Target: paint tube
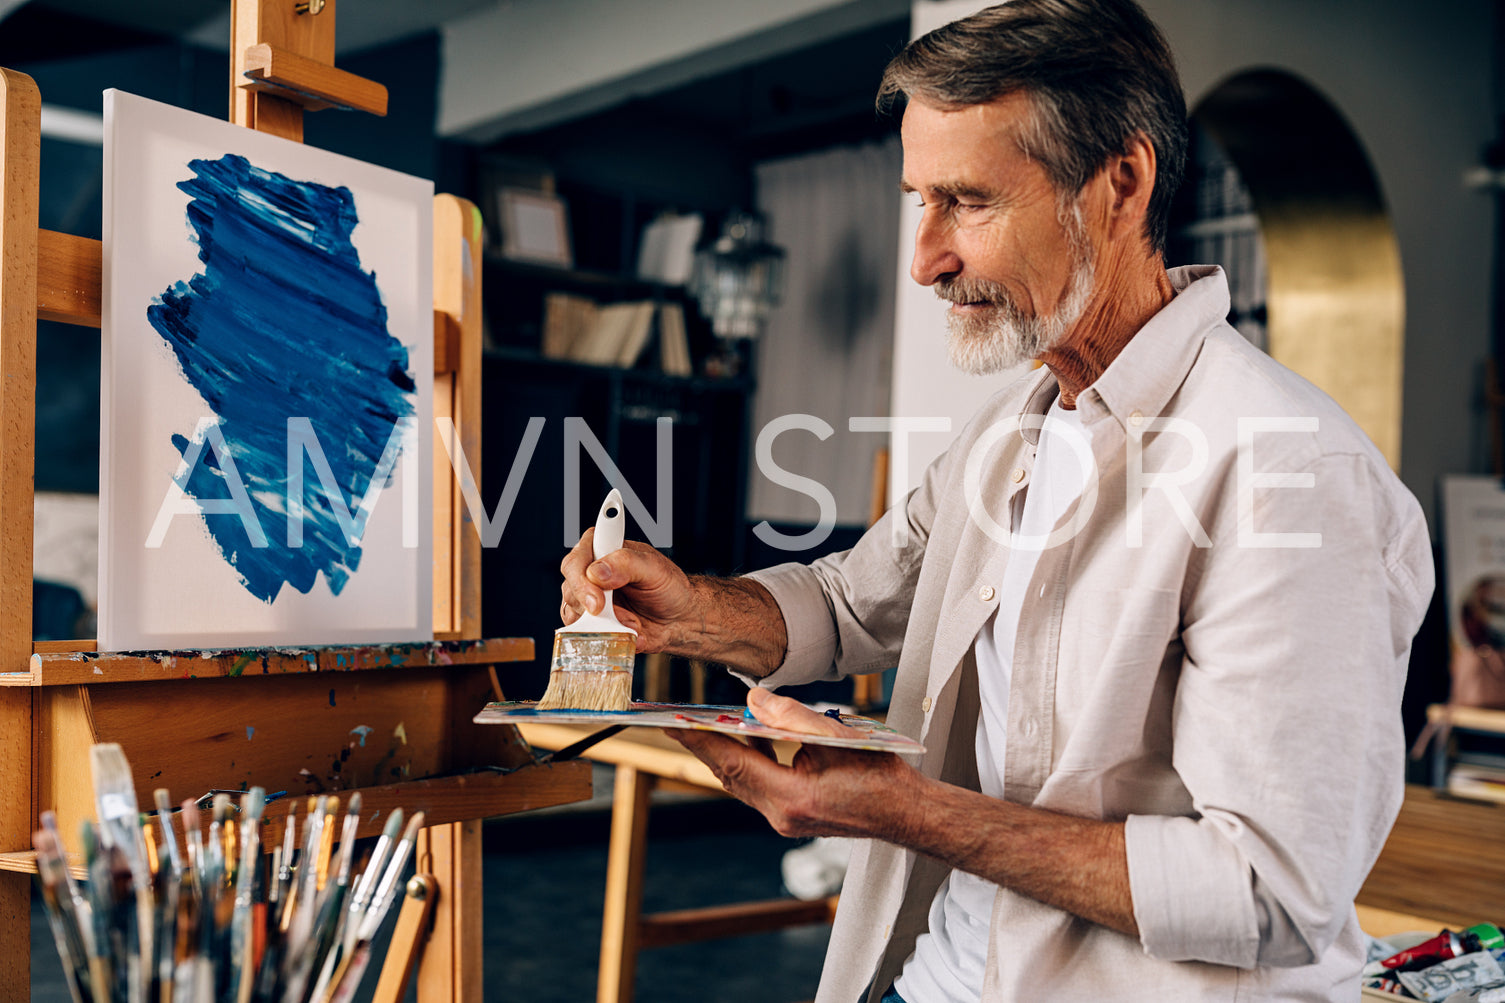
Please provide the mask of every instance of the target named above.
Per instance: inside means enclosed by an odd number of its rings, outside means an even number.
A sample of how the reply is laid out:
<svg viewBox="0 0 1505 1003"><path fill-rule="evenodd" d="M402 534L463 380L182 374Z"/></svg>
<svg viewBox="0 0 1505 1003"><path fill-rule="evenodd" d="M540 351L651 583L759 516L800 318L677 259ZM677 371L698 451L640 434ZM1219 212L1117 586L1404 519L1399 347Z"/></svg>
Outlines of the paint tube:
<svg viewBox="0 0 1505 1003"><path fill-rule="evenodd" d="M1497 925L1481 922L1458 933L1445 929L1435 937L1383 959L1365 964L1362 974L1367 977L1381 975L1389 971L1418 970L1448 959L1484 950L1505 946L1505 936Z"/></svg>
<svg viewBox="0 0 1505 1003"><path fill-rule="evenodd" d="M1505 982L1505 969L1500 964L1505 958L1505 948L1491 951L1478 951L1458 956L1418 971L1400 971L1397 976L1408 991L1417 998L1434 1003L1445 1000L1456 993L1493 986Z"/></svg>

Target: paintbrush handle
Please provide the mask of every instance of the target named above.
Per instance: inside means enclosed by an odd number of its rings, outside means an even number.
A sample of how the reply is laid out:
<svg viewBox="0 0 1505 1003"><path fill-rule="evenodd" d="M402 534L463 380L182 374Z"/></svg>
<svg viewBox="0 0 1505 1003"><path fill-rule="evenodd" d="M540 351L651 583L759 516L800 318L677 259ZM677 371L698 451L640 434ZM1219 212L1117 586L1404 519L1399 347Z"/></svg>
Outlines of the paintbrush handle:
<svg viewBox="0 0 1505 1003"><path fill-rule="evenodd" d="M608 494L599 511L593 536L593 556L597 561L622 548L625 538L625 515L622 497L619 490L613 488Z"/></svg>
<svg viewBox="0 0 1505 1003"><path fill-rule="evenodd" d="M372 903L365 915L360 926L358 940L369 941L375 937L384 916L395 898L407 860L414 846L418 832L423 826L426 815L420 810L410 819L402 837L395 846L391 859L383 873Z"/></svg>
<svg viewBox="0 0 1505 1003"><path fill-rule="evenodd" d="M625 516L622 498L619 490L613 488L608 494L599 511L592 543L594 559L599 560L622 548L625 537ZM602 616L614 619L612 590L605 590Z"/></svg>

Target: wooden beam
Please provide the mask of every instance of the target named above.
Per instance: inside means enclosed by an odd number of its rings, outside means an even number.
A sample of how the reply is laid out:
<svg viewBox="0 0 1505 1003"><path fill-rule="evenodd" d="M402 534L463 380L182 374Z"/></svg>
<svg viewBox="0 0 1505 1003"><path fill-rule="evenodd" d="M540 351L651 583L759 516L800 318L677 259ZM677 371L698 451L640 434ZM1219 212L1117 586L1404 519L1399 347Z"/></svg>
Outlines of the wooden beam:
<svg viewBox="0 0 1505 1003"><path fill-rule="evenodd" d="M741 903L664 912L643 916L639 925L638 945L639 949L768 932L798 925L828 924L833 920L836 898L809 901L790 898Z"/></svg>
<svg viewBox="0 0 1505 1003"><path fill-rule="evenodd" d="M452 372L450 380L436 380L436 419L442 413L454 422L458 440L476 484L481 484L481 407L483 322L481 284L483 226L479 210L472 202L449 195L438 195L434 201L434 260L433 291L437 336L440 315L444 316L444 337L435 341L435 372ZM436 560L436 590L442 587L438 575L442 569L453 603L449 616L462 636L479 636L481 627L481 570L482 544L479 531L458 488L449 459L442 445L435 448L435 506L447 505L447 521L436 516L436 532L443 521L446 534L443 540L436 536L435 547L448 547L454 562L442 568ZM441 369L441 346L445 369Z"/></svg>
<svg viewBox="0 0 1505 1003"><path fill-rule="evenodd" d="M424 1003L469 1003L483 998L482 855L479 820L445 826L429 827L421 831L417 847L417 867L436 876L442 891L435 910L432 933L420 961L417 983L418 999Z"/></svg>
<svg viewBox="0 0 1505 1003"><path fill-rule="evenodd" d="M580 761L522 769L510 774L480 773L359 788L363 800L362 817L356 836L360 840L380 835L392 810L400 807L407 816L421 809L441 827L477 814L502 815L588 800L591 794L591 771L588 763ZM261 842L263 854L281 845L287 818L295 803L299 820L306 815L302 795L280 798L267 804L261 827ZM0 872L37 874L35 850L21 850L0 854ZM69 861L77 877L85 876L81 862L69 840ZM207 835L211 813L201 812L201 830ZM181 812L173 815L174 831L182 838ZM346 804L354 790L330 791Z"/></svg>
<svg viewBox="0 0 1505 1003"><path fill-rule="evenodd" d="M633 997L636 960L639 944L643 870L646 856L649 801L654 781L654 776L625 765L617 767L608 859L607 879L603 913L602 942L598 976L597 1003L629 1003Z"/></svg>
<svg viewBox="0 0 1505 1003"><path fill-rule="evenodd" d="M24 74L0 68L0 515L0 650L0 671L25 671L31 651L33 514L39 184L40 180L40 96L34 80ZM0 851L18 851L30 848L30 836L38 816L33 777L32 693L15 689L0 696ZM0 999L30 999L30 879L9 873L0 878L0 928L5 931L4 950L0 950Z"/></svg>
<svg viewBox="0 0 1505 1003"><path fill-rule="evenodd" d="M372 997L372 1003L400 1003L405 998L407 986L429 937L435 905L442 894L437 880L432 874L418 873L408 882L378 983Z"/></svg>
<svg viewBox="0 0 1505 1003"><path fill-rule="evenodd" d="M386 116L388 100L387 90L383 85L332 66L268 44L250 46L244 57L244 79L239 86L255 91L277 94L302 106L306 112L333 107Z"/></svg>
<svg viewBox="0 0 1505 1003"><path fill-rule="evenodd" d="M461 333L459 321L446 312L436 309L433 314L434 328L434 375L452 374L458 366L461 343Z"/></svg>
<svg viewBox="0 0 1505 1003"><path fill-rule="evenodd" d="M92 685L106 683L287 674L333 673L457 665L481 665L534 659L534 641L530 638L497 638L358 646L101 653L93 651L93 642L75 642L88 645L88 650L60 650L39 644L30 658L28 671L0 673L0 686Z"/></svg>
<svg viewBox="0 0 1505 1003"><path fill-rule="evenodd" d="M39 319L98 328L101 323L102 243L98 240L41 229L38 234L37 257L37 309Z"/></svg>
<svg viewBox="0 0 1505 1003"><path fill-rule="evenodd" d="M1441 704L1429 705L1427 714L1429 722L1448 722L1454 727L1501 734L1505 734L1505 710Z"/></svg>
<svg viewBox="0 0 1505 1003"><path fill-rule="evenodd" d="M312 60L333 66L336 18L336 0L326 0L319 14L297 13L293 0L232 0L230 54L230 122L301 142L303 107L276 94L257 92L246 87L247 55L251 49L263 44Z"/></svg>

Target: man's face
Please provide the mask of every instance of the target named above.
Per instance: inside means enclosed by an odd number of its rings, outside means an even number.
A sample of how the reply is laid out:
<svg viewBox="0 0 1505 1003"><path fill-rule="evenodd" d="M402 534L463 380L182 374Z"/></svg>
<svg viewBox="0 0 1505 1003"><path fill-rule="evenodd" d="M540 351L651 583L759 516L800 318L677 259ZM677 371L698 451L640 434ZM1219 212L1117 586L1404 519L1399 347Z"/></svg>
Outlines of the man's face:
<svg viewBox="0 0 1505 1003"><path fill-rule="evenodd" d="M916 236L911 276L952 304L947 316L951 362L969 373L994 373L1037 357L1060 341L1081 315L1093 291L1092 249L1077 205L1062 206L1042 166L1022 153L1015 136L1029 122L1029 101L1023 93L1014 93L986 104L945 111L912 99L902 121L905 190L917 194L924 210Z"/></svg>

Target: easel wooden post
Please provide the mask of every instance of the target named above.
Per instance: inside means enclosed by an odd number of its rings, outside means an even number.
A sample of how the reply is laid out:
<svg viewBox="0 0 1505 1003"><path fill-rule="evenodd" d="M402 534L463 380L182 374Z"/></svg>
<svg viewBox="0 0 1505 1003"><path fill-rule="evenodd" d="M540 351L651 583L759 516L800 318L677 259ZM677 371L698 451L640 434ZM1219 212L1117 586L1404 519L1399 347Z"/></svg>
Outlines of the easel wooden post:
<svg viewBox="0 0 1505 1003"><path fill-rule="evenodd" d="M201 656L95 654L93 641L32 644L31 617L36 319L100 325L101 243L38 229L40 96L30 77L0 68L0 603L0 924L0 999L29 1000L31 834L42 808L56 808L64 835L91 811L87 759L91 741L119 741L131 760L138 794L163 785L179 795L297 776L307 753L354 746L323 692L333 683L354 688L378 734L392 733L386 759L340 775L341 788L357 787L383 821L393 807L425 810L432 825L420 835L418 865L439 877L433 936L420 964L418 993L421 1003L472 1001L481 997L480 818L589 797L589 764L580 761L507 773L467 772L493 765L511 769L530 763L531 753L514 729L474 726L469 719L495 688L493 663L533 658L531 639L480 640L480 545L442 450L436 447L434 644L328 650L304 656L254 650ZM333 68L333 0L299 15L294 0L232 0L232 121L300 140L303 110L337 106L384 112L385 89ZM480 459L480 219L474 205L449 195L435 199L435 412L454 421L472 470ZM271 720L290 735L245 743L228 752L228 739L248 720ZM267 810L264 844L275 845L287 817L286 800ZM374 814L357 833L365 838L381 828ZM160 708L170 700L176 716L164 719Z"/></svg>
<svg viewBox="0 0 1505 1003"><path fill-rule="evenodd" d="M40 96L31 78L0 69L0 220L0 669L25 666L31 655L34 426L35 422L35 358L39 176ZM32 690L8 689L0 695L0 847L27 847L38 813L34 798L32 742ZM30 875L7 873L0 876L0 928L9 932L9 949L0 950L0 995L7 999L30 999Z"/></svg>

